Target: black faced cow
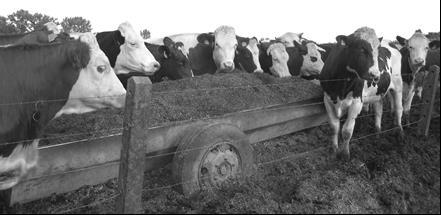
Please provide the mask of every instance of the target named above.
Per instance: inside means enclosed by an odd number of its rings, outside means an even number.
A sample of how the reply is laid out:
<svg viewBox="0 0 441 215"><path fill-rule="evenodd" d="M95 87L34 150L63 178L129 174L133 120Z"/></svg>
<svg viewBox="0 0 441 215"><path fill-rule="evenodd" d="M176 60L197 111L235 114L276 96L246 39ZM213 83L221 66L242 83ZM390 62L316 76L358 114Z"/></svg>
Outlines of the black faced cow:
<svg viewBox="0 0 441 215"><path fill-rule="evenodd" d="M37 147L42 130L50 120L64 114L79 114L107 107L123 108L125 101L125 91L112 69L107 58L99 48L95 38L92 34L86 34L79 37L79 40L71 40L60 43L41 45L16 45L0 48L0 181L0 190L7 189L18 183L28 170L37 165L38 155Z"/></svg>
<svg viewBox="0 0 441 215"><path fill-rule="evenodd" d="M324 102L329 118L329 123L333 130L332 142L335 155L342 155L344 159L349 159L349 143L352 136L356 118L360 113L364 103L370 103L374 104L375 116L375 126L378 132L381 130L382 104L382 96L390 90L395 104L395 124L400 127L402 132L401 122L402 112L402 98L401 59L401 54L395 49L391 47L386 43L381 44L373 29L364 27L359 29L349 36L341 36L337 37L338 44L329 55L324 67L320 75L320 83L324 91ZM341 130L343 145L340 153L339 151L339 143L340 119L347 112L347 118Z"/></svg>

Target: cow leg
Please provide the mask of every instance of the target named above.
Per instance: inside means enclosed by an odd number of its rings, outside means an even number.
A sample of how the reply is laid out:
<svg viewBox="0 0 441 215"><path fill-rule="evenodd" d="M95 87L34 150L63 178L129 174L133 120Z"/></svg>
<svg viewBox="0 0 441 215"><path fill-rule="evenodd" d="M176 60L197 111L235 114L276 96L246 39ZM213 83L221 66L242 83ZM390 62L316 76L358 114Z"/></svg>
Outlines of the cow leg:
<svg viewBox="0 0 441 215"><path fill-rule="evenodd" d="M333 155L336 156L338 151L338 139L340 127L340 121L336 113L335 108L335 107L332 101L327 98L325 95L324 102L328 117L328 121L332 129L332 145Z"/></svg>
<svg viewBox="0 0 441 215"><path fill-rule="evenodd" d="M390 113L393 117L395 110L395 103L393 94L389 91L388 90L387 97L388 98L390 105Z"/></svg>
<svg viewBox="0 0 441 215"><path fill-rule="evenodd" d="M383 103L381 99L380 100L376 102L373 104L375 113L375 127L377 134L377 138L379 138L380 137L379 133L381 132L381 122L383 111Z"/></svg>
<svg viewBox="0 0 441 215"><path fill-rule="evenodd" d="M413 98L415 94L415 83L413 80L408 89L408 93L404 101L403 108L404 120L406 124L408 124L410 120L410 111L412 103Z"/></svg>
<svg viewBox="0 0 441 215"><path fill-rule="evenodd" d="M356 120L362 109L363 105L360 98L357 99L354 99L353 104L349 107L348 111L348 115L342 129L342 134L343 148L341 154L342 158L345 160L349 160L350 158L349 144L352 136Z"/></svg>

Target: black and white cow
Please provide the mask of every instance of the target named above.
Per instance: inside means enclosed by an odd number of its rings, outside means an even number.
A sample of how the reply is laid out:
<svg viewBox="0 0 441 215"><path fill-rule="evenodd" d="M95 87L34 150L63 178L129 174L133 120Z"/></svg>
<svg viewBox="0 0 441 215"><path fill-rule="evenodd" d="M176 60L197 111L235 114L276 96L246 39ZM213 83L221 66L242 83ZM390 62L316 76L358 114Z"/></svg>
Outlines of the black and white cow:
<svg viewBox="0 0 441 215"><path fill-rule="evenodd" d="M262 68L265 73L271 74L277 77L290 77L291 75L289 70L288 63L290 57L287 51L287 49L282 43L274 41L268 42L263 42L259 44L260 53L259 58Z"/></svg>
<svg viewBox="0 0 441 215"><path fill-rule="evenodd" d="M352 34L348 36L337 36L338 45L331 51L320 75L320 83L324 91L324 102L329 118L329 123L333 129L332 144L334 153L337 157L341 156L346 159L350 158L349 143L352 136L355 123L355 120L361 111L364 103L373 103L375 112L375 126L377 131L381 131L381 119L383 110L382 97L390 90L395 106L395 124L400 127L402 133L401 119L402 115L402 90L401 67L401 55L398 50L391 47L386 43L380 43L373 29L364 27L357 30ZM340 120L347 112L347 118L341 129L343 145L339 147Z"/></svg>
<svg viewBox="0 0 441 215"><path fill-rule="evenodd" d="M111 107L122 108L125 103L125 90L117 78L106 57L99 48L95 37L91 34L80 35L78 40L71 40L59 43L40 45L16 45L0 48L0 113L0 190L8 189L18 183L23 176L38 163L38 143L42 131L49 121L64 114L81 114L102 108Z"/></svg>
<svg viewBox="0 0 441 215"><path fill-rule="evenodd" d="M118 29L114 31L102 32L96 34L99 45L108 58L112 67L117 75L129 74L152 75L160 68L160 64L155 59L151 52L146 47L142 38L138 32L134 29L130 23L126 22L119 25Z"/></svg>
<svg viewBox="0 0 441 215"><path fill-rule="evenodd" d="M439 52L439 40L432 41L430 42L426 36L422 32L418 30L407 40L400 36L396 38L401 46L404 46L400 51L402 55L402 63L401 72L403 77L404 85L404 95L405 95L403 103L404 110L404 114L406 121L409 119L409 116L413 98L415 93L419 91L419 95L421 98L422 84L422 80L421 76L423 76L424 72L428 68L433 65L439 66L440 57ZM420 81L416 81L418 80L417 76L420 76Z"/></svg>

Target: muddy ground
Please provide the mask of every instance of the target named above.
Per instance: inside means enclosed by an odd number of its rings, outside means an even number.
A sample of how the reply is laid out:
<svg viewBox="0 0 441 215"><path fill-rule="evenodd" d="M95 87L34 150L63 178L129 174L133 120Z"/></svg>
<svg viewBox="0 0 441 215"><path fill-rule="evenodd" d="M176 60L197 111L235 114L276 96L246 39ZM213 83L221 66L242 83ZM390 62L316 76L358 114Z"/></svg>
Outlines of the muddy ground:
<svg viewBox="0 0 441 215"><path fill-rule="evenodd" d="M330 143L330 127L326 125L284 136L252 145L255 151L256 163L271 161L282 157L309 151L322 147L326 150L317 150L297 159L288 159L258 167L255 174L244 183L229 186L215 195L210 192L202 192L190 197L183 196L175 188L166 187L173 184L169 166L145 174L145 188L143 194L143 206L146 213L436 213L440 214L440 136L439 117L431 123L430 137L424 138L418 136L415 125L405 128L405 139L397 138L394 132L385 133L379 137L371 136L351 143L351 160L347 162L338 161L329 155ZM86 186L74 192L58 195L9 208L4 207L3 212L12 213L115 213L114 199L103 201L116 194L116 181L112 180L105 184L94 186ZM357 120L354 138L374 133L374 120L372 116ZM392 128L392 117L385 113L383 121L383 130ZM414 108L411 121L418 120L418 108ZM93 206L81 207L89 204Z"/></svg>

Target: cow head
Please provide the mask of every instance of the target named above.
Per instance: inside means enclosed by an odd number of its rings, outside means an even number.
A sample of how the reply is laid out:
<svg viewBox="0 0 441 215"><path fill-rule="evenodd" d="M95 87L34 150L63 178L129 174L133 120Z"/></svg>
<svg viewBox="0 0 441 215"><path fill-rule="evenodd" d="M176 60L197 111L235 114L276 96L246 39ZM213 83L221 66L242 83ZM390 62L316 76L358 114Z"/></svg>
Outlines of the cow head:
<svg viewBox="0 0 441 215"><path fill-rule="evenodd" d="M215 30L214 35L214 40L213 59L217 67L217 72L229 72L233 71L235 67L234 62L235 52L238 45L234 28L229 26L221 26Z"/></svg>
<svg viewBox="0 0 441 215"><path fill-rule="evenodd" d="M130 23L126 22L121 24L118 28L121 38L118 39L121 44L120 47L120 52L116 60L115 66L115 70L116 74L126 74L134 72L141 72L147 75L152 75L159 69L160 65L155 59L145 46L142 37L133 28Z"/></svg>
<svg viewBox="0 0 441 215"><path fill-rule="evenodd" d="M287 32L281 36L276 38L276 40L282 43L287 47L294 47L295 45L294 41L300 44L302 41L302 39L303 33L298 33Z"/></svg>
<svg viewBox="0 0 441 215"><path fill-rule="evenodd" d="M374 82L378 82L380 78L381 73L379 68L378 61L380 42L380 41L376 34L374 29L366 27L363 27L358 29L351 35L354 37L365 41L368 42L371 47L372 53L372 58L373 64L369 69L369 74L371 78Z"/></svg>
<svg viewBox="0 0 441 215"><path fill-rule="evenodd" d="M300 47L299 48L303 57L303 62L300 71L300 75L306 77L311 77L318 76L323 68L324 64L323 60L322 59L320 51L324 51L323 49L317 46L317 44L311 41L305 41L300 44L295 41L294 42L296 47Z"/></svg>
<svg viewBox="0 0 441 215"><path fill-rule="evenodd" d="M259 56L259 50L258 43L256 38L239 38L238 36L238 44L239 44L236 50L235 61L235 66L249 73L258 72L263 72L260 65Z"/></svg>
<svg viewBox="0 0 441 215"><path fill-rule="evenodd" d="M427 52L428 52L430 48L439 48L439 40L434 41L430 42L428 38L419 30L417 30L410 39L407 40L400 36L397 36L396 38L400 45L408 51L409 57L408 61L413 73L415 73L421 69L426 63Z"/></svg>
<svg viewBox="0 0 441 215"><path fill-rule="evenodd" d="M89 112L108 107L122 108L125 104L125 97L126 91L117 77L110 64L108 59L104 53L99 47L98 43L94 35L90 33L80 33L72 36L89 45L90 53L90 59L86 67L81 70L77 80L70 91L68 100L61 110L54 117L58 117L64 114L79 114Z"/></svg>
<svg viewBox="0 0 441 215"><path fill-rule="evenodd" d="M374 52L371 44L367 41L353 35L347 36L340 35L336 38L337 40L338 46L343 46L346 52L345 57L346 67L347 71L352 72L356 76L362 79L368 80L372 80L373 76L370 71L373 65L375 65L374 60Z"/></svg>
<svg viewBox="0 0 441 215"><path fill-rule="evenodd" d="M166 76L173 80L175 80L190 77L194 77L193 73L192 73L190 64L189 60L185 51L184 44L180 42L175 43L173 40L166 36L163 40L164 45L159 47L159 51L162 55L164 59L162 62L161 69L164 70Z"/></svg>
<svg viewBox="0 0 441 215"><path fill-rule="evenodd" d="M271 57L272 61L272 65L270 68L270 72L277 77L290 77L291 75L289 71L288 64L289 56L284 45L281 43L272 43L268 48L266 54Z"/></svg>

